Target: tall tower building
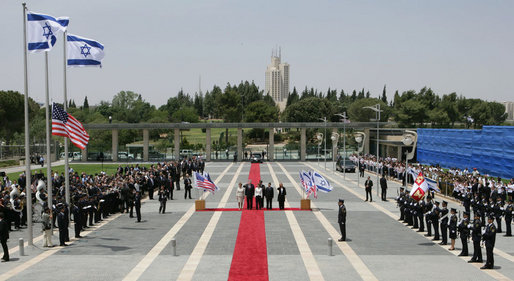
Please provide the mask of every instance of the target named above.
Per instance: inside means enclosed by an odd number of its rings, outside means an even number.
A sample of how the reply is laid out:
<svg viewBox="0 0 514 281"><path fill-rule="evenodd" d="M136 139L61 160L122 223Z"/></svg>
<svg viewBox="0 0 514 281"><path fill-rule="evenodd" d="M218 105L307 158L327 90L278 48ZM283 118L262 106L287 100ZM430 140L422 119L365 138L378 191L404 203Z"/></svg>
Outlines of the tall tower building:
<svg viewBox="0 0 514 281"><path fill-rule="evenodd" d="M279 49L277 54L277 50L272 50L271 60L271 64L267 68L265 74L265 94L270 95L273 99L279 106L281 110L284 110L287 100L289 93L289 80L290 82L289 70L290 66L286 63L281 63L281 50Z"/></svg>

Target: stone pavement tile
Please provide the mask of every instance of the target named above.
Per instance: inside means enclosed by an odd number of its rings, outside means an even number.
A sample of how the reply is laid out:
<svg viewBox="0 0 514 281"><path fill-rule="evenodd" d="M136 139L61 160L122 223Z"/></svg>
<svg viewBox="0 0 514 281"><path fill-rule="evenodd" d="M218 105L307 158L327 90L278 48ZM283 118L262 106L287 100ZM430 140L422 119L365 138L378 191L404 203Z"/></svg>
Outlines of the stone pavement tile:
<svg viewBox="0 0 514 281"><path fill-rule="evenodd" d="M180 230L175 237L177 245L177 255L190 255L195 247L203 232L205 228L209 222L214 212L195 212L184 226ZM171 247L171 242L163 250L160 255L166 255L172 252ZM174 226L169 223L167 230ZM158 242L161 239L159 238L154 244Z"/></svg>
<svg viewBox="0 0 514 281"><path fill-rule="evenodd" d="M276 281L293 280L298 281L309 280L309 278L302 259L299 254L295 255L270 255L268 250L268 272L270 281Z"/></svg>
<svg viewBox="0 0 514 281"><path fill-rule="evenodd" d="M118 255L111 255L93 256L89 255L59 256L54 255L36 264L29 269L22 272L12 278L11 280L36 280L40 281L53 280L93 280L104 281L120 280L135 266L142 256L138 255L126 255L122 256Z"/></svg>
<svg viewBox="0 0 514 281"><path fill-rule="evenodd" d="M291 229L287 220L286 216L284 212L276 211L264 211L265 218L266 238L268 257L271 255L298 255L301 261L301 258L299 255L299 251Z"/></svg>
<svg viewBox="0 0 514 281"><path fill-rule="evenodd" d="M358 274L346 258L340 251L338 248L334 247L334 254L336 251L340 253L334 256L322 255L315 255L316 260L325 280L329 281L332 280L362 280Z"/></svg>
<svg viewBox="0 0 514 281"><path fill-rule="evenodd" d="M317 218L312 212L299 211L297 212L293 212L298 222L311 250L313 254L319 256L328 255L328 239L330 236L325 230ZM343 254L336 245L336 241L334 241L332 248L334 255L343 255Z"/></svg>
<svg viewBox="0 0 514 281"><path fill-rule="evenodd" d="M189 257L188 255L175 256L167 255L159 255L141 276L138 280L147 280L151 281L158 280L176 280L180 273L184 265Z"/></svg>
<svg viewBox="0 0 514 281"><path fill-rule="evenodd" d="M232 260L232 255L204 255L193 277L193 280L203 281L207 280L218 281L226 281L228 278L231 264Z"/></svg>
<svg viewBox="0 0 514 281"><path fill-rule="evenodd" d="M429 256L417 255L397 255L393 256L385 255L374 255L370 256L364 255L359 255L379 280L389 280L393 281L404 280L424 280L428 281L439 280L493 280L490 276L478 269L467 264L466 262L451 255L433 255Z"/></svg>
<svg viewBox="0 0 514 281"><path fill-rule="evenodd" d="M225 255L232 256L234 250L240 222L241 216L241 212L223 212L210 240L205 251L204 255L208 255L212 256L219 255ZM212 260L205 259L205 257L201 259L200 265L205 262L212 262Z"/></svg>

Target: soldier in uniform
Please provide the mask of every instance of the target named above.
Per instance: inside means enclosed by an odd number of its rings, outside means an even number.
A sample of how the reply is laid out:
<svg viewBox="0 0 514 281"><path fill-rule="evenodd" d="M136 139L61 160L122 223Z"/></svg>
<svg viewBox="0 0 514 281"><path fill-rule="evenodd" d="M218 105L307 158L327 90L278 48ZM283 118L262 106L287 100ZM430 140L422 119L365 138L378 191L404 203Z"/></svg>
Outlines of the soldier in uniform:
<svg viewBox="0 0 514 281"><path fill-rule="evenodd" d="M443 207L441 211L440 225L442 238L440 245L447 245L447 241L448 235L447 236L448 225L449 217L448 219L449 212L447 208L447 204L449 204L445 201L442 202L442 207Z"/></svg>
<svg viewBox="0 0 514 281"><path fill-rule="evenodd" d="M490 214L488 218L488 225L487 225L482 238L485 242L486 250L486 255L487 259L485 265L480 268L482 269L493 269L494 267L494 261L493 250L495 243L496 232L496 228L493 222L494 222L494 218L493 214Z"/></svg>
<svg viewBox="0 0 514 281"><path fill-rule="evenodd" d="M513 212L514 210L512 198L508 200L508 203L504 210L505 214L506 228L506 235L504 236L512 236L511 229L511 225Z"/></svg>
<svg viewBox="0 0 514 281"><path fill-rule="evenodd" d="M495 215L497 226L497 233L502 233L502 223L503 207L502 198L499 196L498 195L496 204L493 207L494 217Z"/></svg>
<svg viewBox="0 0 514 281"><path fill-rule="evenodd" d="M437 201L435 201L435 206L432 212L432 220L434 231L434 238L431 240L435 241L440 240L439 231L439 222L441 210L439 207L440 203Z"/></svg>
<svg viewBox="0 0 514 281"><path fill-rule="evenodd" d="M417 205L417 213L419 224L419 230L416 232L424 232L424 218L425 202L422 200L420 200Z"/></svg>
<svg viewBox="0 0 514 281"><path fill-rule="evenodd" d="M427 196L426 198L425 211L425 220L427 227L427 231L428 233L424 235L428 237L432 236L431 229L431 218L432 214L433 204L431 200L431 196Z"/></svg>
<svg viewBox="0 0 514 281"><path fill-rule="evenodd" d="M58 217L57 220L59 231L59 236L60 246L67 246L69 245L65 244L66 237L66 229L67 227L66 216L64 212L64 207L62 204L59 209Z"/></svg>
<svg viewBox="0 0 514 281"><path fill-rule="evenodd" d="M451 240L451 247L448 249L451 250L455 250L455 240L457 237L457 225L458 219L456 215L456 210L455 208L451 208L451 212L450 210L451 215L450 217L448 229L449 229L449 236Z"/></svg>
<svg viewBox="0 0 514 281"><path fill-rule="evenodd" d="M418 220L417 211L419 205L418 204L415 200L412 200L411 207L411 217L413 221L413 225L412 229L417 229L419 228L418 224Z"/></svg>
<svg viewBox="0 0 514 281"><path fill-rule="evenodd" d="M463 218L459 224L458 227L459 232L462 244L462 250L459 256L468 256L468 246L467 242L469 234L469 228L468 230L469 221L468 216L469 218L469 214L468 212L464 212Z"/></svg>
<svg viewBox="0 0 514 281"><path fill-rule="evenodd" d="M477 262L481 263L483 262L480 244L481 240L481 227L480 214L475 212L474 216L474 220L472 225L470 225L472 232L472 237L474 252L473 251L473 256L470 261L467 262L472 263Z"/></svg>
<svg viewBox="0 0 514 281"><path fill-rule="evenodd" d="M406 220L405 219L404 213L405 207L405 194L404 189L402 186L400 189L400 193L398 197L397 198L397 206L399 207L400 211L400 216L399 220L402 221Z"/></svg>
<svg viewBox="0 0 514 281"><path fill-rule="evenodd" d="M343 199L339 199L338 205L339 205L338 221L340 228L341 233L341 237L338 241L340 242L345 241L346 237L346 208L344 205L344 201Z"/></svg>

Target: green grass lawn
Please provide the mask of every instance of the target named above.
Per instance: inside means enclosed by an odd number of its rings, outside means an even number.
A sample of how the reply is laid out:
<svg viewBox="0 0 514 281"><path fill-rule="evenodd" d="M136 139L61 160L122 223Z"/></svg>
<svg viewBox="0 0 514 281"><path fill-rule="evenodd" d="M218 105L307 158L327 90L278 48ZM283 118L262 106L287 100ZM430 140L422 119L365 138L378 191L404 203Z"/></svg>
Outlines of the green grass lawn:
<svg viewBox="0 0 514 281"><path fill-rule="evenodd" d="M70 167L80 174L84 172L89 175L98 173L102 171L102 164L70 164ZM115 174L118 164L103 164L103 171L110 175ZM17 180L19 176L22 172L11 173L7 174L11 180ZM52 171L57 171L59 174L64 172L64 165L52 167ZM46 167L41 169L32 170L32 173L42 171L45 176L47 171ZM141 164L138 166L142 167L144 166L148 167L152 164L147 164L143 165ZM126 165L122 165L123 167Z"/></svg>

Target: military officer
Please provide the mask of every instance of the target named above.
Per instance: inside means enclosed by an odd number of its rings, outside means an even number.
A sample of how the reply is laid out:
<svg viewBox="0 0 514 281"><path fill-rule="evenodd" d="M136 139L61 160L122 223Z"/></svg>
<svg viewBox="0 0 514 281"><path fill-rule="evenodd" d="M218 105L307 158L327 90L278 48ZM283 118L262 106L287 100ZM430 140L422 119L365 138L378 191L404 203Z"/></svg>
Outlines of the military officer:
<svg viewBox="0 0 514 281"><path fill-rule="evenodd" d="M455 208L451 208L450 214L451 213L448 229L449 229L449 236L451 240L451 247L448 249L451 250L455 250L455 240L457 237L457 225L458 219L456 214L456 210Z"/></svg>
<svg viewBox="0 0 514 281"><path fill-rule="evenodd" d="M424 210L425 216L425 220L427 228L427 231L428 233L424 235L428 237L432 236L431 229L431 218L432 214L433 204L431 200L431 196L427 196L426 198L425 211Z"/></svg>
<svg viewBox="0 0 514 281"><path fill-rule="evenodd" d="M469 226L472 231L472 238L474 251L473 252L473 256L469 262L472 263L477 262L481 263L483 262L480 244L481 238L481 225L480 216L479 212L474 214L474 219L473 224Z"/></svg>
<svg viewBox="0 0 514 281"><path fill-rule="evenodd" d="M505 215L506 227L506 235L504 236L512 236L511 229L512 216L513 214L514 208L512 198L508 200L508 204L505 207L504 211Z"/></svg>
<svg viewBox="0 0 514 281"><path fill-rule="evenodd" d="M448 219L449 212L447 208L448 203L445 201L443 201L442 204L441 216L440 220L440 224L442 239L440 245L447 245L447 241L448 235L447 236L448 229L448 225L449 217Z"/></svg>
<svg viewBox="0 0 514 281"><path fill-rule="evenodd" d="M493 214L490 214L488 218L488 224L486 227L482 238L485 242L486 250L486 257L487 259L485 265L480 268L482 269L493 269L494 267L494 261L493 250L495 243L496 232L496 228L493 222L495 218Z"/></svg>
<svg viewBox="0 0 514 281"><path fill-rule="evenodd" d="M343 199L339 199L338 205L339 205L338 221L340 228L341 233L341 237L338 241L340 242L345 241L346 237L346 208L344 205L344 201Z"/></svg>
<svg viewBox="0 0 514 281"><path fill-rule="evenodd" d="M431 240L435 241L440 240L439 231L439 222L441 211L441 210L439 207L440 204L439 201L435 201L435 206L432 212L432 220L434 231L434 238Z"/></svg>
<svg viewBox="0 0 514 281"><path fill-rule="evenodd" d="M459 224L458 227L462 244L462 250L459 256L468 256L468 246L467 242L469 234L469 228L468 230L469 220L469 214L468 212L464 212L463 218Z"/></svg>

